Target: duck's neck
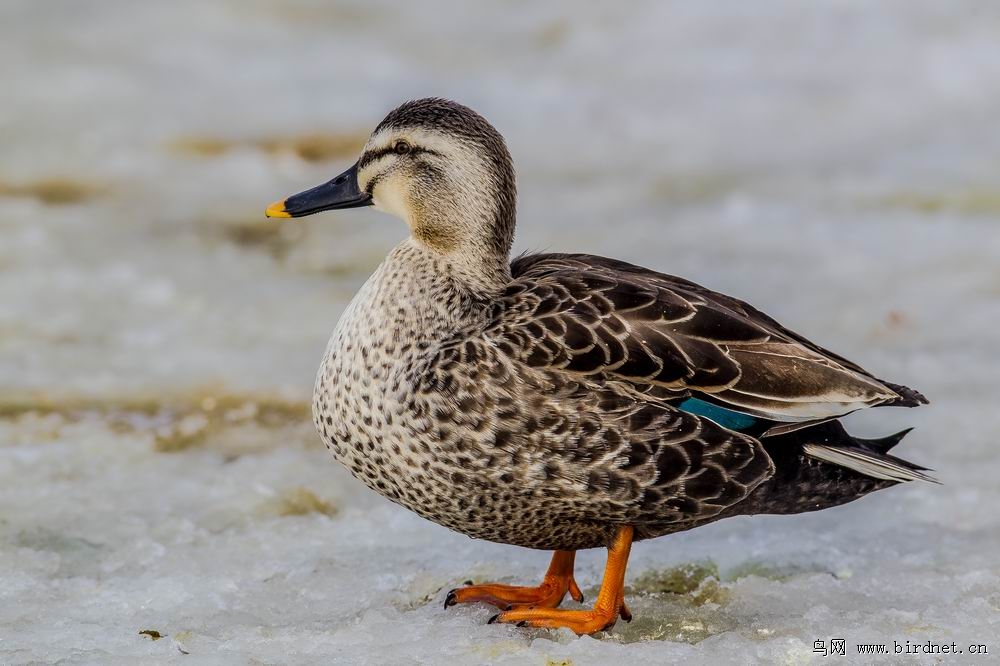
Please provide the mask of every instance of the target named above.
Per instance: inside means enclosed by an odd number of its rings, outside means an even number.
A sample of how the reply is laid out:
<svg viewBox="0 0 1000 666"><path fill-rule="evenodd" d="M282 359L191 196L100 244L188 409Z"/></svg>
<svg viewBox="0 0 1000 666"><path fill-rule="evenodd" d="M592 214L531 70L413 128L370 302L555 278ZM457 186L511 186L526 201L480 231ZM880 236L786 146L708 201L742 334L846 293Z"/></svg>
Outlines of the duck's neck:
<svg viewBox="0 0 1000 666"><path fill-rule="evenodd" d="M463 192L436 198L433 206L423 205L410 209L407 221L410 227L414 244L435 255L448 266L452 275L470 291L485 299L493 299L503 292L510 280L509 254L512 246L515 226L515 197L512 183L489 196L475 197Z"/></svg>
<svg viewBox="0 0 1000 666"><path fill-rule="evenodd" d="M501 256L471 245L454 252L438 254L432 250L439 258L448 278L454 282L456 288L467 293L472 299L483 302L493 301L501 295L511 280L511 275L507 255Z"/></svg>
<svg viewBox="0 0 1000 666"><path fill-rule="evenodd" d="M455 329L482 315L495 295L485 296L485 290L493 290L501 279L483 275L481 267L469 268L468 264L458 265L412 238L408 238L395 247L386 258L372 279L374 283L373 305L391 319L400 318L411 324L417 323L424 330L439 328L453 334Z"/></svg>

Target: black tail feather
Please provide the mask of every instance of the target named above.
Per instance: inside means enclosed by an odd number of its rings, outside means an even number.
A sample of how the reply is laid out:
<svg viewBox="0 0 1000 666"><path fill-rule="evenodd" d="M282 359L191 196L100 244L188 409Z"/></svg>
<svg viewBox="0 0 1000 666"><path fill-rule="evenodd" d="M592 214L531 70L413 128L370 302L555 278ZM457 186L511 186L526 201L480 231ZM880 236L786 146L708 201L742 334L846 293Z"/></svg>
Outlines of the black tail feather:
<svg viewBox="0 0 1000 666"><path fill-rule="evenodd" d="M848 455L855 449L861 456L867 455L873 460L881 458L886 462L915 472L934 471L927 468L888 454L889 450L899 443L913 428L908 428L886 437L874 439L863 439L854 437L847 432L840 421L829 421L810 428L798 431L801 445L809 444L828 447L834 451L838 450ZM918 475L926 480L937 482L925 475Z"/></svg>
<svg viewBox="0 0 1000 666"><path fill-rule="evenodd" d="M881 454L885 454L900 442L913 428L911 427L888 436L875 439L850 438L863 447L868 448Z"/></svg>
<svg viewBox="0 0 1000 666"><path fill-rule="evenodd" d="M776 465L775 475L756 489L736 510L744 514L766 513L786 514L817 510L846 503L878 490L896 485L901 481L880 471L899 473L891 467L914 471L914 476L934 480L920 473L927 469L886 454L908 433L908 429L886 437L868 440L852 437L839 421L833 420L763 439L762 443ZM869 467L878 475L874 476L859 471L858 467ZM814 454L806 453L811 448Z"/></svg>

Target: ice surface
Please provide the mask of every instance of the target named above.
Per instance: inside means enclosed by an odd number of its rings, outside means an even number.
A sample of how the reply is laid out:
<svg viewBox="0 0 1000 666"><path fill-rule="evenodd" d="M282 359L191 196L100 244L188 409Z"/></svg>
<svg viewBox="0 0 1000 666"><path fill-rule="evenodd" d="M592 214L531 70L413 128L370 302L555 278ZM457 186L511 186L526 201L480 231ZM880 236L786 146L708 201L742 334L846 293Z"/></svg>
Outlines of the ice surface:
<svg viewBox="0 0 1000 666"><path fill-rule="evenodd" d="M493 663L829 663L859 660L856 643L986 643L991 654L960 660L985 664L1000 652L1000 490L997 332L1000 328L1000 7L977 2L699 3L421 3L234 0L149 3L11 1L0 5L0 491L0 663ZM815 515L734 519L636 546L628 575L635 621L596 638L486 624L486 607L441 608L446 590L466 580L537 581L547 554L470 540L415 517L362 488L326 455L308 423L308 393L327 335L352 293L403 232L401 224L368 211L333 214L299 223L264 222L265 204L337 174L384 111L407 97L452 96L480 109L506 134L518 166L521 200L518 248L596 251L681 275L747 299L795 328L885 376L922 389L934 404L921 410L882 410L850 419L859 436L918 426L899 449L905 457L934 468L945 485L913 484ZM597 551L580 555L577 578L592 600L604 562ZM814 654L813 641L846 638L848 658ZM954 663L948 655L916 655L919 663Z"/></svg>

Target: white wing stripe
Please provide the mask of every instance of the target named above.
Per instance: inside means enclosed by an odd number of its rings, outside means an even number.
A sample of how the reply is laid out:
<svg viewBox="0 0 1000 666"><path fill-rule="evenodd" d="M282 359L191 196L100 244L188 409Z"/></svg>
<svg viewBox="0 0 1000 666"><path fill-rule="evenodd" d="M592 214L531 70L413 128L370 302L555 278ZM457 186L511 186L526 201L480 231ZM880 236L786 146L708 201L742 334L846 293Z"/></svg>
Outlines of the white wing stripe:
<svg viewBox="0 0 1000 666"><path fill-rule="evenodd" d="M888 459L856 449L837 448L814 444L804 444L803 449L806 454L823 461L851 469L872 478L901 482L917 480L939 483L936 479L918 470L907 467Z"/></svg>

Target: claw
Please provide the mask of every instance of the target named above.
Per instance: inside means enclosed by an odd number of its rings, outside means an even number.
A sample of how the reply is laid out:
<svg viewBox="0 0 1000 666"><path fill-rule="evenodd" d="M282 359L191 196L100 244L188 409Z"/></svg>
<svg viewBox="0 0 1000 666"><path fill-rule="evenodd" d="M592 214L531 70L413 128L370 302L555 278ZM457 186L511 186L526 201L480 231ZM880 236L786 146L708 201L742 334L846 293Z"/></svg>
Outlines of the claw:
<svg viewBox="0 0 1000 666"><path fill-rule="evenodd" d="M448 608L458 603L457 598L456 590L454 589L449 591L444 602L444 608Z"/></svg>
<svg viewBox="0 0 1000 666"><path fill-rule="evenodd" d="M497 613L492 616L488 619L487 624L493 624L497 622L500 615L500 613Z"/></svg>
<svg viewBox="0 0 1000 666"><path fill-rule="evenodd" d="M630 623L632 621L633 617L632 613L623 601L619 610L619 615L626 623Z"/></svg>

